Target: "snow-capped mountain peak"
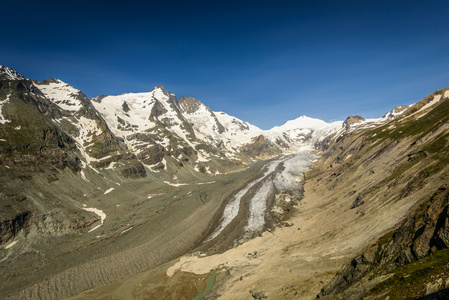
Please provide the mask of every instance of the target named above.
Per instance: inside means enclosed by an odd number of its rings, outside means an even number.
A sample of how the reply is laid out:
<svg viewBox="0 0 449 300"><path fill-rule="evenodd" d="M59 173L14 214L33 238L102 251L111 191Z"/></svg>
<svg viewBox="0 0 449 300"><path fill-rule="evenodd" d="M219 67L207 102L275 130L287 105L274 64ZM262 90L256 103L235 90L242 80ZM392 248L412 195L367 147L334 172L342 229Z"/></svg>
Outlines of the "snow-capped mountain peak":
<svg viewBox="0 0 449 300"><path fill-rule="evenodd" d="M0 80L21 80L25 79L25 78L14 70L9 68L5 66L0 65Z"/></svg>
<svg viewBox="0 0 449 300"><path fill-rule="evenodd" d="M324 127L328 125L328 123L320 119L313 118L303 115L298 118L293 120L290 120L286 122L282 125L273 127L270 131L276 132L289 130L300 129L312 129L317 128Z"/></svg>
<svg viewBox="0 0 449 300"><path fill-rule="evenodd" d="M267 131L231 116L223 112L214 112L199 100L191 97L182 97L178 99L175 95L168 92L162 84L156 85L151 91L140 93L128 93L112 96L101 96L90 99L79 90L59 79L51 79L42 81L30 81L48 100L56 105L55 113L49 117L73 138L88 163L98 159L129 150L142 163L154 170L167 169L167 160L178 165L190 164L196 170L205 169L204 163L213 162L218 169L221 160L246 161L256 158L266 158L285 153L293 152L305 144L313 142L315 138L320 137L332 131L334 127L321 120L303 116ZM5 67L0 67L0 78L13 79L25 79L15 71ZM111 148L104 140L115 145Z"/></svg>

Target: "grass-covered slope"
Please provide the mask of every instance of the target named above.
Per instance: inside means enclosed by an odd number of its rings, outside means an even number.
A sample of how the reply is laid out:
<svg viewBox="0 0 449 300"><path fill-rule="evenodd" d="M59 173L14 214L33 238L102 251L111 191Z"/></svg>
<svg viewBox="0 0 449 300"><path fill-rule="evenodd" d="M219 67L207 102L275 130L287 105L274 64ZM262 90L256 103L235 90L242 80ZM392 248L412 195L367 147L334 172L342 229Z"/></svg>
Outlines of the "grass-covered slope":
<svg viewBox="0 0 449 300"><path fill-rule="evenodd" d="M383 207L391 202L399 204L397 225L362 253L351 260L321 292L317 297L329 299L355 299L368 298L411 299L434 293L447 287L446 281L447 249L449 245L448 234L449 230L448 205L449 153L447 149L449 137L449 93L447 88L438 91L412 106L401 116L380 126L355 130L337 137L335 141L326 151L323 158L328 167L327 172L316 176L315 180L322 180L322 185L328 189L341 189L345 184L346 197L353 199L351 207L364 217L381 218ZM405 219L401 217L408 210ZM434 296L439 297L437 292Z"/></svg>

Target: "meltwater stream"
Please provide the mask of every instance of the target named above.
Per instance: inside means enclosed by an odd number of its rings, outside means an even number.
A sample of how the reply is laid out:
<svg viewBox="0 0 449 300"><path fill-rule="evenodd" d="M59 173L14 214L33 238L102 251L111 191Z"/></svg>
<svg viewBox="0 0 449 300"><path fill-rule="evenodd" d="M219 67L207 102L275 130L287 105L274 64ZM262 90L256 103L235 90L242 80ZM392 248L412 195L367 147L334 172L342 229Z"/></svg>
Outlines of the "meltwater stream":
<svg viewBox="0 0 449 300"><path fill-rule="evenodd" d="M238 214L240 207L242 197L246 195L251 188L257 184L261 183L258 189L251 198L249 205L249 216L243 231L243 237L249 237L255 233L262 231L265 221L265 212L267 208L267 200L275 189L280 193L292 190L296 190L300 188L304 178L303 174L307 169L312 161L318 157L310 153L310 148L308 147L295 154L291 155L269 162L264 168L264 172L263 176L251 182L237 193L224 209L222 218L218 227L207 240L211 240L219 235L231 222ZM277 169L282 164L283 168Z"/></svg>

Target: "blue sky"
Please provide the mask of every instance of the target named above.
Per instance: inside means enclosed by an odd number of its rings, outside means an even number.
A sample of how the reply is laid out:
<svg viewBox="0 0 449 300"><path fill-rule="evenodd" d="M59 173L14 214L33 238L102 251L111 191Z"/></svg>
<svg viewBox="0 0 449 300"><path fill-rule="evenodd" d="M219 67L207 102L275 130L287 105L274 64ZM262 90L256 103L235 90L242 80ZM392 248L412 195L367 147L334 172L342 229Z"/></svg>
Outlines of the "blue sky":
<svg viewBox="0 0 449 300"><path fill-rule="evenodd" d="M106 94L119 94L127 92L145 92L160 83L177 96L191 96L197 98L216 111L222 111L266 129L303 115L322 119L326 121L341 120L352 114L358 114L368 117L378 117L395 106L415 102L438 89L449 86L449 1L319 1L282 0L236 1L94 1L25 1L3 2L0 14L0 64L13 68L26 77L40 80L54 77L59 78L81 90L90 97Z"/></svg>

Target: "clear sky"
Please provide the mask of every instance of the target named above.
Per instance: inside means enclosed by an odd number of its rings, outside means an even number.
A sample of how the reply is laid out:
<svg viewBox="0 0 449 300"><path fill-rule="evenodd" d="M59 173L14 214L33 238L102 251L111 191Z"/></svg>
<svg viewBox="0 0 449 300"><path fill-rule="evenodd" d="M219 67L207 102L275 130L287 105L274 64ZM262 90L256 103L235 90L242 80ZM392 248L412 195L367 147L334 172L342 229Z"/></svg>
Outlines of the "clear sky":
<svg viewBox="0 0 449 300"><path fill-rule="evenodd" d="M29 1L3 1L0 12L0 65L11 67L26 77L37 79L59 78L81 90L90 97L106 94L148 91L160 83L179 97L185 95L197 98L216 111L223 111L265 129L304 115L330 121L343 119L352 114L359 114L368 117L379 117L397 105L414 103L437 89L449 86L449 1L385 1L359 0L355 1L285 0L235 1L231 0L183 1L84 1Z"/></svg>

